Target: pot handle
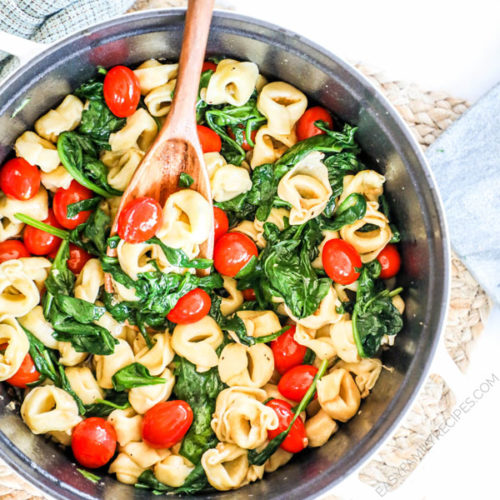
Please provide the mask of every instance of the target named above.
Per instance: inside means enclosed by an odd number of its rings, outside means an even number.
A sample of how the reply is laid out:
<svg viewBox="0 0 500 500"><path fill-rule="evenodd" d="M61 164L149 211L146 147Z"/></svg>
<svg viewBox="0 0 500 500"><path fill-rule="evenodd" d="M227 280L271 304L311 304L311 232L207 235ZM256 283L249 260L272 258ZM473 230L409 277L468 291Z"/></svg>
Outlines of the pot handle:
<svg viewBox="0 0 500 500"><path fill-rule="evenodd" d="M0 46L3 51L18 58L21 65L27 62L38 55L46 49L48 45L43 43L37 42L14 35L6 32L0 31Z"/></svg>

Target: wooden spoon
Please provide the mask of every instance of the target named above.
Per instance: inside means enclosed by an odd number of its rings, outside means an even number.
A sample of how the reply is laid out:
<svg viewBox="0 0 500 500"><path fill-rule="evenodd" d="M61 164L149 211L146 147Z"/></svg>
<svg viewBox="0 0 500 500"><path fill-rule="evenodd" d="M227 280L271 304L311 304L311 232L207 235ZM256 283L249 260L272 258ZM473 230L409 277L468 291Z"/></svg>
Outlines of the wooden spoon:
<svg viewBox="0 0 500 500"><path fill-rule="evenodd" d="M189 0L187 11L176 86L172 104L166 120L155 140L136 171L122 197L117 214L111 228L111 236L117 233L119 212L131 201L139 197L152 197L164 206L169 195L178 190L179 175L183 172L191 176L194 181L191 188L199 192L211 205L212 201L209 181L197 132L195 108L198 96L199 83L206 47L211 20L214 0ZM211 259L213 254L213 231L211 229L209 239L201 245L199 257ZM106 288L108 292L113 289L111 277L106 275ZM108 255L116 257L116 250L108 249ZM207 274L208 270L199 270ZM213 211L211 225L213 227Z"/></svg>

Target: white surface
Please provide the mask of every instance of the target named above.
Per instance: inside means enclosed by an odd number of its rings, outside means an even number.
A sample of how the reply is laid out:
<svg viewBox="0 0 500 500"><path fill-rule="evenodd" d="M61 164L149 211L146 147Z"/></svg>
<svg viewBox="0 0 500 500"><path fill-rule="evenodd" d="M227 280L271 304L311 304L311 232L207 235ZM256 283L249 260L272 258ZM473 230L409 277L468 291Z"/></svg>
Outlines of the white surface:
<svg viewBox="0 0 500 500"><path fill-rule="evenodd" d="M222 0L223 4L233 7L237 12L264 19L292 30L316 42L347 60L363 62L380 69L392 78L414 82L425 89L445 91L453 95L474 101L500 80L500 0L455 1L441 0L421 0L417 2L402 2L398 0L250 0ZM500 407L500 365L497 360L500 349L500 307L492 314L472 356L470 368L459 391L458 404L468 400L479 386L494 373L497 379L490 388L467 413L462 413L447 433L439 438L424 458L396 491L382 496L373 489L357 481L355 476L331 492L345 499L431 500L480 498L487 500L500 497L497 478L498 470L497 451L500 447L500 433L498 429L498 418Z"/></svg>
<svg viewBox="0 0 500 500"><path fill-rule="evenodd" d="M500 2L496 0L455 1L447 0L421 0L417 2L407 2L395 0L221 0L220 4L229 6L238 12L269 21L294 31L320 44L345 59L367 63L385 70L393 78L415 82L426 89L446 91L459 97L475 100L500 80Z"/></svg>

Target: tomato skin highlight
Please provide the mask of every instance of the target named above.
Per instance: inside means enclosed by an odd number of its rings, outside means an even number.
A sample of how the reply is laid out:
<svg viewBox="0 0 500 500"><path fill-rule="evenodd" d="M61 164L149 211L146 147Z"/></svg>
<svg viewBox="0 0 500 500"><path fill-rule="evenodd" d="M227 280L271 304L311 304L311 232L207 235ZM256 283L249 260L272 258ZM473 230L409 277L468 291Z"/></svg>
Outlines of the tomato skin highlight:
<svg viewBox="0 0 500 500"><path fill-rule="evenodd" d="M279 399L273 399L266 403L266 405L274 410L278 417L279 423L277 429L272 430L268 430L268 437L270 441L279 434L287 429L294 416L291 405L286 401ZM302 420L299 416L294 423L290 431L280 447L284 450L291 453L297 453L301 451L307 446L308 442L304 424Z"/></svg>
<svg viewBox="0 0 500 500"><path fill-rule="evenodd" d="M6 162L0 170L0 188L8 198L24 201L31 199L38 193L40 186L40 172L37 166L32 165L22 158L15 158Z"/></svg>
<svg viewBox="0 0 500 500"><path fill-rule="evenodd" d="M67 267L75 274L79 274L84 266L92 257L90 254L83 249L71 243L69 245L69 258L67 262Z"/></svg>
<svg viewBox="0 0 500 500"><path fill-rule="evenodd" d="M241 269L250 261L253 256L257 257L258 251L254 242L247 236L238 232L228 232L219 238L214 247L214 267L221 274L232 277L236 276Z"/></svg>
<svg viewBox="0 0 500 500"><path fill-rule="evenodd" d="M214 131L210 128L202 125L197 125L197 131L202 150L203 153L220 152L222 144L220 136Z"/></svg>
<svg viewBox="0 0 500 500"><path fill-rule="evenodd" d="M120 238L130 243L141 243L153 237L160 227L163 218L162 209L159 203L151 197L140 197L131 201L121 210L118 221L118 234Z"/></svg>
<svg viewBox="0 0 500 500"><path fill-rule="evenodd" d="M328 276L335 282L344 285L350 284L357 280L359 277L362 264L360 256L352 245L345 241L340 239L333 239L326 242L323 248L322 257L322 261L324 269Z"/></svg>
<svg viewBox="0 0 500 500"><path fill-rule="evenodd" d="M388 279L393 277L397 275L400 269L401 265L401 258L396 246L389 243L384 248L377 257L377 259L381 265L380 278L384 279Z"/></svg>
<svg viewBox="0 0 500 500"><path fill-rule="evenodd" d="M30 257L30 254L21 240L7 240L0 243L0 264L8 260L17 259L25 257Z"/></svg>
<svg viewBox="0 0 500 500"><path fill-rule="evenodd" d="M317 368L311 365L299 365L291 368L283 375L278 384L278 391L286 398L298 402L300 402L310 387L316 374L317 374L318 370ZM318 396L315 394L314 399Z"/></svg>
<svg viewBox="0 0 500 500"><path fill-rule="evenodd" d="M74 229L79 225L87 220L91 214L90 210L82 211L70 218L67 217L67 209L68 205L93 197L93 192L87 188L81 185L75 180L73 180L67 189L61 188L58 189L53 199L53 208L55 216L61 226L70 230Z"/></svg>
<svg viewBox="0 0 500 500"><path fill-rule="evenodd" d="M314 125L314 122L320 120L326 122L331 130L333 127L333 122L330 114L324 107L316 106L306 110L297 123L296 127L296 131L298 142L317 135L325 134L325 132Z"/></svg>
<svg viewBox="0 0 500 500"><path fill-rule="evenodd" d="M113 114L118 117L125 118L131 116L137 109L141 96L139 80L132 70L124 66L119 65L112 68L108 71L105 77L103 91L105 102Z"/></svg>
<svg viewBox="0 0 500 500"><path fill-rule="evenodd" d="M98 468L103 466L110 461L114 454L116 449L117 439L115 430L111 424L105 419L98 417L90 417L77 424L73 431L71 445L73 453L77 461L82 465L89 468Z"/></svg>
<svg viewBox="0 0 500 500"><path fill-rule="evenodd" d="M249 288L242 291L243 296L246 301L254 301L256 300L256 296L255 292L253 288Z"/></svg>
<svg viewBox="0 0 500 500"><path fill-rule="evenodd" d="M193 419L193 413L189 404L181 399L158 403L146 412L143 419L142 436L144 441L150 446L154 448L169 448L181 441L191 426Z"/></svg>
<svg viewBox="0 0 500 500"><path fill-rule="evenodd" d="M208 70L211 70L215 72L217 68L217 65L213 62L209 61L205 61L203 64L202 69L202 73Z"/></svg>
<svg viewBox="0 0 500 500"><path fill-rule="evenodd" d="M241 145L241 146L244 151L249 151L253 149L253 148L247 141L246 135L246 131L243 131L243 141ZM233 131L230 127L227 127L227 132L228 134L232 139L236 141L236 137ZM255 140L257 133L257 129L253 129L251 133L251 139L254 144L255 144Z"/></svg>
<svg viewBox="0 0 500 500"><path fill-rule="evenodd" d="M213 206L214 216L214 243L224 234L228 231L229 227L229 223L228 218L226 214L223 210L218 207Z"/></svg>
<svg viewBox="0 0 500 500"><path fill-rule="evenodd" d="M180 298L172 310L167 314L167 319L177 324L188 324L196 322L200 320L207 315L210 310L211 304L211 299L208 293L200 288L195 288Z"/></svg>
<svg viewBox="0 0 500 500"><path fill-rule="evenodd" d="M27 225L24 230L23 237L24 245L29 252L34 255L47 255L59 248L61 241L61 239L42 230ZM61 228L51 208L49 210L48 217L43 222L57 228Z"/></svg>
<svg viewBox="0 0 500 500"><path fill-rule="evenodd" d="M37 382L40 378L40 374L37 370L32 358L28 352L25 357L18 370L13 376L6 380L10 385L21 388L27 388L27 384Z"/></svg>
<svg viewBox="0 0 500 500"><path fill-rule="evenodd" d="M297 327L293 325L285 332L276 339L272 341L270 345L274 355L275 367L280 374L282 375L290 369L298 365L302 364L307 351L306 347L299 344L294 340L294 335Z"/></svg>

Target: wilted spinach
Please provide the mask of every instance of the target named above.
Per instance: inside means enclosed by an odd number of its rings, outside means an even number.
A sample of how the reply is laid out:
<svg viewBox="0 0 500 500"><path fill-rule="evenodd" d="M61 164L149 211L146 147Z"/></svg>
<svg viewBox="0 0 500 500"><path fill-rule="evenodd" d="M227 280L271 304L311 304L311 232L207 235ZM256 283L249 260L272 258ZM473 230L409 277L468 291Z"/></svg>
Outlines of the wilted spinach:
<svg viewBox="0 0 500 500"><path fill-rule="evenodd" d="M365 197L358 193L352 193L342 201L335 211L332 219L328 219L324 216L320 216L320 225L322 229L336 231L340 230L343 226L352 224L358 220L362 219L366 213L367 205Z"/></svg>
<svg viewBox="0 0 500 500"><path fill-rule="evenodd" d="M157 377L153 377L150 373L147 367L137 362L135 362L118 370L112 377L113 386L115 391L122 391L136 387L162 384L166 382L165 378Z"/></svg>
<svg viewBox="0 0 500 500"><path fill-rule="evenodd" d="M106 391L105 399L98 399L92 404L85 405L85 417L107 417L110 413L116 409L125 410L131 406L128 399L128 392L117 392L113 390Z"/></svg>

